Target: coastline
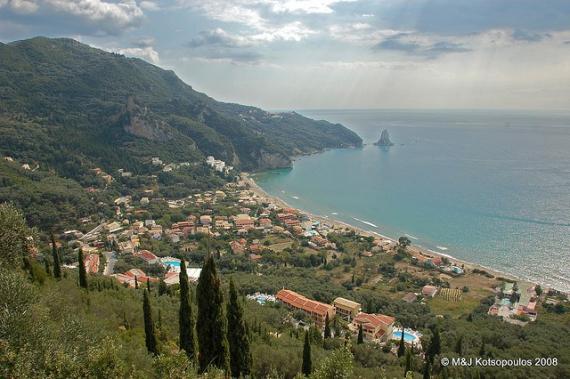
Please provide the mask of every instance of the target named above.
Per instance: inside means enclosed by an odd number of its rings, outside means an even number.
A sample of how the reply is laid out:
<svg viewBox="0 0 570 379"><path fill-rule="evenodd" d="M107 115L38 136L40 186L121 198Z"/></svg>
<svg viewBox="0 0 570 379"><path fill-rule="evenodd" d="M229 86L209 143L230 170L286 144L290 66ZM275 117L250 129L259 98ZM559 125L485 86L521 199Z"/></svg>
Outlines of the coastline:
<svg viewBox="0 0 570 379"><path fill-rule="evenodd" d="M265 199L281 207L294 208L307 215L312 219L331 225L334 229L343 230L352 230L364 236L377 237L397 243L397 239L350 224L331 217L318 215L303 209L292 206L280 197L272 195L268 193L256 183L251 173L244 172L240 173L240 179L249 185L249 189L261 198ZM471 275L474 269L482 270L494 276L496 278L503 278L508 280L534 284L539 284L534 281L473 262L462 260L448 254L435 251L419 245L412 244L408 248L412 255L421 255L427 257L437 257L446 258L456 265L463 265L465 269L471 271ZM550 285L542 284L545 288L557 289Z"/></svg>

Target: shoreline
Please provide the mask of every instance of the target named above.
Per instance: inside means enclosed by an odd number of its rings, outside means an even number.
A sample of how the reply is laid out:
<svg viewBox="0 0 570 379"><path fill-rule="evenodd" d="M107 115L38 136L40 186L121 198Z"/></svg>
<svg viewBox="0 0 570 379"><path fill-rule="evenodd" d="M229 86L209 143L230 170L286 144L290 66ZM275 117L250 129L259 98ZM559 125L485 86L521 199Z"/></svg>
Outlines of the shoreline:
<svg viewBox="0 0 570 379"><path fill-rule="evenodd" d="M269 200L277 205L281 207L294 208L307 215L311 218L330 225L335 229L346 229L353 230L358 233L365 236L377 237L397 243L397 239L372 231L363 228L331 217L315 214L304 209L300 209L289 204L281 198L268 193L255 182L252 173L242 172L240 175L241 180L249 184L250 190L260 197ZM470 270L473 275L473 269L477 269L482 270L494 276L495 279L502 278L513 281L528 283L535 285L541 285L545 289L553 289L562 292L567 292L545 283L541 283L515 275L477 263L466 261L445 253L435 251L426 247L419 245L414 245L412 240L412 244L408 248L412 255L420 255L428 257L436 257L446 258L450 260L452 264L464 265L466 270Z"/></svg>

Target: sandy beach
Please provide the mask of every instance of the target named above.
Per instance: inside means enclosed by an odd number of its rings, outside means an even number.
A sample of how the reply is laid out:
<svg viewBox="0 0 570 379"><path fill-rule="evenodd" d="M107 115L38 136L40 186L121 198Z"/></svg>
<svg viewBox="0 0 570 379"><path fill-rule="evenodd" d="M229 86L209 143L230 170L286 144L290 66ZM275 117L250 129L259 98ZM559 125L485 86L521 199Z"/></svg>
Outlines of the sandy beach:
<svg viewBox="0 0 570 379"><path fill-rule="evenodd" d="M392 241L397 243L397 239L375 232L326 216L318 215L292 206L282 199L276 196L270 195L258 185L249 173L240 173L241 180L249 185L249 189L259 197L280 207L294 208L307 215L312 219L331 226L334 230L352 230L364 236L368 236ZM458 259L448 254L438 252L413 244L407 248L412 255L421 255L427 257L434 257L436 256L448 258L453 265L464 266L466 272L471 272L475 269L483 270L497 278L504 278L521 282L531 283L530 281L504 272L478 264Z"/></svg>

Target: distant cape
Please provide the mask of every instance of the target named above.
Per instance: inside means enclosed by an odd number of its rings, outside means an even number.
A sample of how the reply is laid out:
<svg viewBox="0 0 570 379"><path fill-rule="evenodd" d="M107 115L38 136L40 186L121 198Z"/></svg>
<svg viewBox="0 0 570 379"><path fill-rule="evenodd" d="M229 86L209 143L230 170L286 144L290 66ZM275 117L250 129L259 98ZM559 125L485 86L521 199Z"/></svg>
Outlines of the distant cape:
<svg viewBox="0 0 570 379"><path fill-rule="evenodd" d="M384 130L382 130L380 138L374 145L379 146L392 146L394 145L390 139L390 137L388 132L385 128Z"/></svg>

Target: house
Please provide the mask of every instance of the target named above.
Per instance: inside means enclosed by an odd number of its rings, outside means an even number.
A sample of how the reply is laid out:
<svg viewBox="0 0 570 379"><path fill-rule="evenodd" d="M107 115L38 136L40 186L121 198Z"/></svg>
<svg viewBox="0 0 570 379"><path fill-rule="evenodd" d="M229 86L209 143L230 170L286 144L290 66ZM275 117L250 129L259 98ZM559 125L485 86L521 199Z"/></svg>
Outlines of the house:
<svg viewBox="0 0 570 379"><path fill-rule="evenodd" d="M208 215L204 215L200 216L200 224L206 226L211 225L212 221L212 217Z"/></svg>
<svg viewBox="0 0 570 379"><path fill-rule="evenodd" d="M291 290L283 289L276 294L276 299L291 309L301 311L308 315L314 321L316 325L322 328L324 327L326 316L330 321L335 315L335 307L329 304L324 303L309 299Z"/></svg>
<svg viewBox="0 0 570 379"><path fill-rule="evenodd" d="M363 334L364 339L372 341L377 340L381 341L390 339L392 334L395 321L394 317L381 314L371 314L360 312L353 320L351 329L354 331L358 331L359 327L362 326Z"/></svg>
<svg viewBox="0 0 570 379"><path fill-rule="evenodd" d="M361 311L361 304L341 297L337 297L333 302L335 309L336 314L340 315L340 316L349 321L358 315Z"/></svg>
<svg viewBox="0 0 570 379"><path fill-rule="evenodd" d="M249 230L254 228L254 221L249 215L245 214L238 214L234 219L235 224L238 229L242 229Z"/></svg>
<svg viewBox="0 0 570 379"><path fill-rule="evenodd" d="M401 299L404 301L408 303L411 303L416 301L417 299L417 295L414 293L410 293L412 292L408 293Z"/></svg>
<svg viewBox="0 0 570 379"><path fill-rule="evenodd" d="M263 217L265 218L260 218L258 221L260 226L264 228L264 229L268 229L272 228L272 223L271 219L267 218Z"/></svg>
<svg viewBox="0 0 570 379"><path fill-rule="evenodd" d="M113 233L122 230L122 226L117 221L113 221L105 226L105 227L109 233Z"/></svg>
<svg viewBox="0 0 570 379"><path fill-rule="evenodd" d="M132 254L134 255L134 256L142 259L146 262L150 264L154 264L159 262L159 258L154 254L151 252L147 250L141 250Z"/></svg>
<svg viewBox="0 0 570 379"><path fill-rule="evenodd" d="M100 260L99 254L89 254L84 257L84 261L85 271L88 273L98 273Z"/></svg>
<svg viewBox="0 0 570 379"><path fill-rule="evenodd" d="M179 284L179 277L180 273L175 271L170 271L165 274L164 282L169 286L175 284ZM201 272L201 268L187 268L187 273L189 282L193 283L198 281Z"/></svg>
<svg viewBox="0 0 570 379"><path fill-rule="evenodd" d="M255 254L261 254L261 253L263 249L262 245L258 243L251 243L249 247L249 249L250 253Z"/></svg>
<svg viewBox="0 0 570 379"><path fill-rule="evenodd" d="M427 285L422 288L422 295L425 297L429 297L434 298L438 291L438 288L434 286L430 285Z"/></svg>

